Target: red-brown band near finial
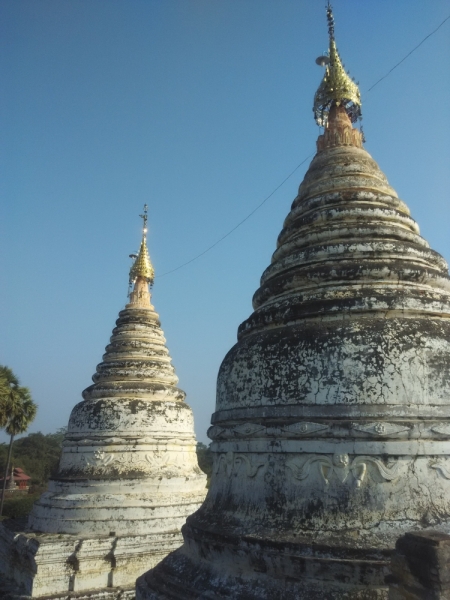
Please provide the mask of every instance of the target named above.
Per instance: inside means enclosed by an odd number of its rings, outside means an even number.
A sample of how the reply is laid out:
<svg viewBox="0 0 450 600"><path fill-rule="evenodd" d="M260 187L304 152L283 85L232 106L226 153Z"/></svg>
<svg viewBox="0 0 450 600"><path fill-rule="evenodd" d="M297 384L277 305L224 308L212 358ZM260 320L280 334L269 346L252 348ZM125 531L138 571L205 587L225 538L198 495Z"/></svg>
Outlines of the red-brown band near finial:
<svg viewBox="0 0 450 600"><path fill-rule="evenodd" d="M363 141L361 132L357 129L353 128L351 121L344 107L335 105L330 110L324 133L317 138L317 153L328 148L339 146L354 146L359 148L363 148Z"/></svg>

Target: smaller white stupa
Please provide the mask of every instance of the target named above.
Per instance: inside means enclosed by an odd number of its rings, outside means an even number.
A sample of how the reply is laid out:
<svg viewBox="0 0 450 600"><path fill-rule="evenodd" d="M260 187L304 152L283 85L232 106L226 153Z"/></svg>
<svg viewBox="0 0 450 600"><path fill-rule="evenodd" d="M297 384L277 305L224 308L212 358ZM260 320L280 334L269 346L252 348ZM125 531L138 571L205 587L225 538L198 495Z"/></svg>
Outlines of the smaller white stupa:
<svg viewBox="0 0 450 600"><path fill-rule="evenodd" d="M198 467L192 411L184 401L185 393L176 387L178 380L171 362L158 316L152 305L149 287L153 282L154 272L146 246L147 210L145 205L143 234L140 250L130 271L130 283L134 285L129 302L120 313L109 344L93 378L94 383L83 392L84 400L75 406L70 417L57 476L50 481L49 488L34 505L25 531L12 521L0 526L0 571L12 578L18 593L34 597L67 598L67 592L79 592L82 598L96 599L133 598L135 579L183 543L180 532L185 519L201 505L205 495L206 477Z"/></svg>

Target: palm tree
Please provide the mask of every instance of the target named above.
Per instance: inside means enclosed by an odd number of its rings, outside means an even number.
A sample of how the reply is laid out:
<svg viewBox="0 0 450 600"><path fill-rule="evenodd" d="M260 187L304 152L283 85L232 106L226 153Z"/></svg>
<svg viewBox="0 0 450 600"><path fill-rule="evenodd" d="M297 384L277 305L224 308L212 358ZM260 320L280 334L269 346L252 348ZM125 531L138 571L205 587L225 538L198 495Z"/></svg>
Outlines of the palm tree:
<svg viewBox="0 0 450 600"><path fill-rule="evenodd" d="M3 427L10 436L10 441L3 483L2 493L0 507L0 516L2 515L6 484L11 457L13 441L15 435L25 432L30 424L34 419L37 410L37 406L32 400L30 392L28 388L20 386L18 378L14 374L12 370L5 366L0 366L0 426Z"/></svg>
<svg viewBox="0 0 450 600"><path fill-rule="evenodd" d="M7 423L7 415L6 417L7 409L6 404L9 392L12 387L16 387L19 385L19 381L11 369L5 366L0 366L0 427L5 427Z"/></svg>

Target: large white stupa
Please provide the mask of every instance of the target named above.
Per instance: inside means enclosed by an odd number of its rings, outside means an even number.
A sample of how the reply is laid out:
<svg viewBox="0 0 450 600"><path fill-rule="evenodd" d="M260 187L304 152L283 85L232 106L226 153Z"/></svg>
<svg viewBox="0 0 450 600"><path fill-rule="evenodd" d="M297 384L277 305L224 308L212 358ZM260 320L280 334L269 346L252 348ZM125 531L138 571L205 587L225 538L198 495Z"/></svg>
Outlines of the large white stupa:
<svg viewBox="0 0 450 600"><path fill-rule="evenodd" d="M207 498L183 529L184 545L137 581L137 600L195 600L231 598L235 600L387 600L391 558L398 538L407 532L429 528L450 532L450 282L447 262L423 240L406 204L401 200L363 144L363 135L352 125L360 114L361 100L359 90L344 69L336 47L332 9L328 6L329 52L318 60L326 70L314 100L315 119L324 129L317 142L317 150L281 230L273 257L253 298L254 312L240 325L237 344L226 354L218 375L216 410L209 433L215 465Z"/></svg>

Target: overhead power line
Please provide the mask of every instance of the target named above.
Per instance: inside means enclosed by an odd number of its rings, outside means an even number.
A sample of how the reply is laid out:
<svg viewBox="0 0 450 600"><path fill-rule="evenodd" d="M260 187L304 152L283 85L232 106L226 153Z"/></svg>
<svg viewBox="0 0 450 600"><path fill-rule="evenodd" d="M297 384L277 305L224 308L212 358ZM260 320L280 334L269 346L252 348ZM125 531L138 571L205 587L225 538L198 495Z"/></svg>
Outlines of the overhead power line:
<svg viewBox="0 0 450 600"><path fill-rule="evenodd" d="M370 87L366 92L369 92L377 85L383 80L387 77L399 66L412 54L429 38L433 35L450 19L450 15L443 20L437 28L430 33L406 55L396 64L383 76Z"/></svg>
<svg viewBox="0 0 450 600"><path fill-rule="evenodd" d="M158 276L162 277L172 273L180 269L196 260L211 250L230 235L244 223L267 202L290 177L297 171L299 167L303 165L315 153L312 153L296 166L274 190L258 205L243 219L230 230L215 242L200 253L184 263L173 269Z"/></svg>
<svg viewBox="0 0 450 600"><path fill-rule="evenodd" d="M177 267L162 274L157 277L158 279L173 273L181 269L195 261L210 251L228 237L255 214L290 178L308 159L312 157L314 153L312 153L300 162L281 182L271 193L244 218L234 226L230 230L201 252L189 260L181 264ZM428 39L438 31L446 22L450 20L450 14L435 29L426 36L409 52L384 75L379 79L365 92L368 93L386 78L410 56Z"/></svg>

